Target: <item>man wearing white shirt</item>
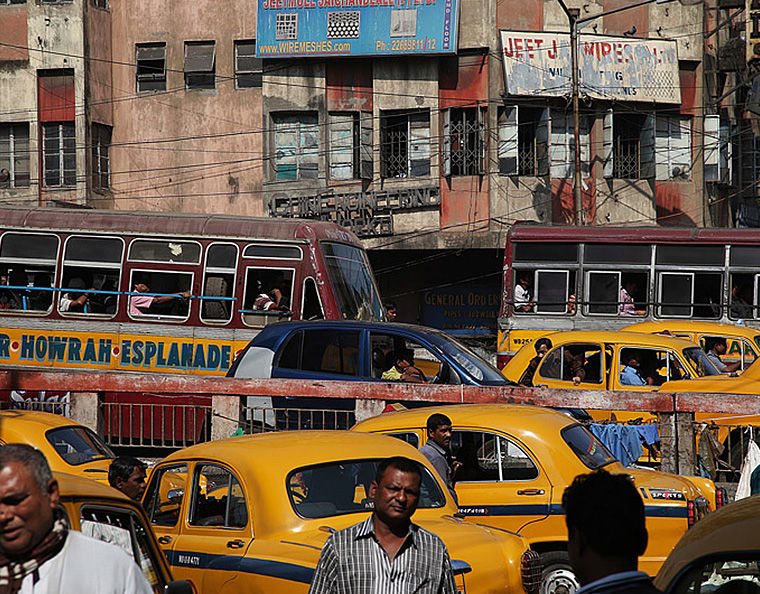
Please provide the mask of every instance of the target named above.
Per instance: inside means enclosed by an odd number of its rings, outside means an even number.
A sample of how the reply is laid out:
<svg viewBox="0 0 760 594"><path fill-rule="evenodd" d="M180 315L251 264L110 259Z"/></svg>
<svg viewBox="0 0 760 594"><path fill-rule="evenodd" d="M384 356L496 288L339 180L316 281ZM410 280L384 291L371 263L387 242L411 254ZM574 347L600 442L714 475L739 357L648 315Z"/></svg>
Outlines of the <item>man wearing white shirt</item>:
<svg viewBox="0 0 760 594"><path fill-rule="evenodd" d="M638 557L645 552L648 540L643 500L630 477L623 474L611 474L604 470L598 470L591 473L577 476L571 485L565 489L562 500L568 531L568 555L570 563L581 586L575 594L659 594L648 575L638 570Z"/></svg>

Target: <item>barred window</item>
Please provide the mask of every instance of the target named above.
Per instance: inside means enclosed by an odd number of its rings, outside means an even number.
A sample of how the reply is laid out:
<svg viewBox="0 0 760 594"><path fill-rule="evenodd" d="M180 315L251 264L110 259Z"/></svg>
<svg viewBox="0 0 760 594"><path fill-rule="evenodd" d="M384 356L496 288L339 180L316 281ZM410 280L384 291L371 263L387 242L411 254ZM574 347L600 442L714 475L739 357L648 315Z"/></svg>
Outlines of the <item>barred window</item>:
<svg viewBox="0 0 760 594"><path fill-rule="evenodd" d="M12 124L0 124L0 188L16 188L29 186L29 166L30 162L29 145L29 123L14 123Z"/></svg>
<svg viewBox="0 0 760 594"><path fill-rule="evenodd" d="M444 124L443 136L444 146L443 165L444 175L459 176L479 175L485 173L486 130L485 125L487 111L485 107L471 107L469 108L452 108L443 110Z"/></svg>
<svg viewBox="0 0 760 594"><path fill-rule="evenodd" d="M642 133L646 124L647 115L643 114L627 113L623 114L614 114L613 119L613 130L614 136L613 145L614 149L613 162L613 178L624 179L640 179L642 175Z"/></svg>
<svg viewBox="0 0 760 594"><path fill-rule="evenodd" d="M112 128L102 124L94 123L92 126L92 137L91 141L92 157L92 186L95 188L110 188L110 151Z"/></svg>
<svg viewBox="0 0 760 594"><path fill-rule="evenodd" d="M63 186L72 186L76 184L76 157L75 122L60 122L56 123L43 123L43 140L44 186L48 187Z"/></svg>
<svg viewBox="0 0 760 594"><path fill-rule="evenodd" d="M291 114L273 114L274 140L274 155L275 176L277 180L316 179L318 175L320 136L317 114L312 112Z"/></svg>
<svg viewBox="0 0 760 594"><path fill-rule="evenodd" d="M430 117L429 110L406 111L386 111L381 114L381 163L382 177L391 178L422 177L430 175Z"/></svg>

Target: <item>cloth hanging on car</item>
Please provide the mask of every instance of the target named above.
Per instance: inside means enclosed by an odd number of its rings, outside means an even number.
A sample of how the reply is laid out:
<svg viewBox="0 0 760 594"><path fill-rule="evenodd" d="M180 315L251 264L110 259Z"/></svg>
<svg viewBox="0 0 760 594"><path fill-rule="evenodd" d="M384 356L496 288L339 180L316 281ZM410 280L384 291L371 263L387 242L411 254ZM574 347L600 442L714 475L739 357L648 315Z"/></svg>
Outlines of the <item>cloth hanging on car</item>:
<svg viewBox="0 0 760 594"><path fill-rule="evenodd" d="M644 439L639 428L643 426L630 425L604 424L593 423L589 426L591 431L624 466L628 466L639 459L642 454L642 443ZM651 431L646 431L647 439L652 437Z"/></svg>
<svg viewBox="0 0 760 594"><path fill-rule="evenodd" d="M735 501L745 498L751 495L751 478L754 471L760 464L760 448L753 439L750 439L745 457L741 467L740 476L735 497Z"/></svg>

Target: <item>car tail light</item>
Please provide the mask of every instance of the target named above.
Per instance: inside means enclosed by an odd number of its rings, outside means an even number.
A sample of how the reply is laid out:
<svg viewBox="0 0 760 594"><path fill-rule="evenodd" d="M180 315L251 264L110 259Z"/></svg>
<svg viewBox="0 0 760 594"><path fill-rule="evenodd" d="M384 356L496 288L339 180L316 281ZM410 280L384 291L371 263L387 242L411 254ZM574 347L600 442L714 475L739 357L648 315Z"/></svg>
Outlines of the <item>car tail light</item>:
<svg viewBox="0 0 760 594"><path fill-rule="evenodd" d="M524 589L527 594L533 594L538 592L541 586L542 570L542 566L539 554L532 550L528 549L521 555L521 576Z"/></svg>
<svg viewBox="0 0 760 594"><path fill-rule="evenodd" d="M687 503L687 511L688 527L692 527L696 522L698 518L697 515L697 510L696 505L694 501L689 500Z"/></svg>
<svg viewBox="0 0 760 594"><path fill-rule="evenodd" d="M716 489L716 509L725 506L727 503L727 493L724 487L720 487Z"/></svg>
<svg viewBox="0 0 760 594"><path fill-rule="evenodd" d="M502 370L506 365L510 359L512 357L510 357L506 355L497 355L497 366L499 370Z"/></svg>

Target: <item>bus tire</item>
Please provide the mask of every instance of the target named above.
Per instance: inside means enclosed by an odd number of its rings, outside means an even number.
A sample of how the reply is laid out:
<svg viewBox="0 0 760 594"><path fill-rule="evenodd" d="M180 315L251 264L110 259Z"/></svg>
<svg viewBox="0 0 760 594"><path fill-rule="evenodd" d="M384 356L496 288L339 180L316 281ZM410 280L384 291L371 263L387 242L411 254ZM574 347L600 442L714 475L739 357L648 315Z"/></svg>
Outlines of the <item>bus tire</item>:
<svg viewBox="0 0 760 594"><path fill-rule="evenodd" d="M542 570L542 574L540 590L540 594L572 594L580 587L577 579L570 565L568 555L565 551L550 551L541 554Z"/></svg>

